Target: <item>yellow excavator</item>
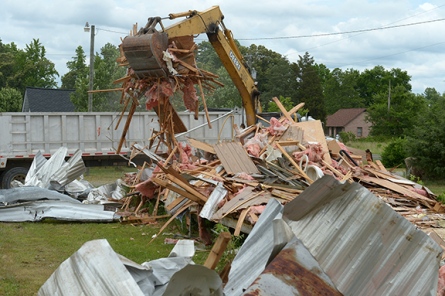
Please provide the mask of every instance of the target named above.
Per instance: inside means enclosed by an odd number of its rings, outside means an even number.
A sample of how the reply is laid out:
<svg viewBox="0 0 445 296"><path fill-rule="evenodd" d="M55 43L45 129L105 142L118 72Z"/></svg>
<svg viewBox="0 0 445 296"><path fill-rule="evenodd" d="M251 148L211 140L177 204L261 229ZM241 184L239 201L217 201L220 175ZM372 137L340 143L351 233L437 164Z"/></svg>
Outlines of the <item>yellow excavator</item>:
<svg viewBox="0 0 445 296"><path fill-rule="evenodd" d="M164 53L168 47L170 39L177 37L190 36L195 36L199 34L206 33L210 42L215 50L239 92L241 96L244 109L245 109L247 126L254 125L256 121L256 114L259 103L259 92L247 66L233 38L231 31L225 27L223 22L224 16L218 6L214 6L206 10L200 12L193 10L181 13L169 14L168 19L184 18L184 19L168 27L164 28L161 17L153 17L149 18L146 26L140 30L133 36L127 36L122 43L122 49L129 64L137 77L142 79L148 77L167 77L169 73L167 62L163 59ZM155 28L159 25L161 30Z"/></svg>

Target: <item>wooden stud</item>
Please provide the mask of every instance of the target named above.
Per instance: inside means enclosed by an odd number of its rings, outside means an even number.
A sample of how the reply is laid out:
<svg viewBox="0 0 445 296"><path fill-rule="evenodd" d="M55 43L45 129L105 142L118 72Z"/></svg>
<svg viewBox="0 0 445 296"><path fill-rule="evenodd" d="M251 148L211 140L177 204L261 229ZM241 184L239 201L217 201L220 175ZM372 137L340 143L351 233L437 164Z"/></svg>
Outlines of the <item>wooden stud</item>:
<svg viewBox="0 0 445 296"><path fill-rule="evenodd" d="M230 232L221 232L218 237L218 238L212 248L204 264L204 266L210 269L215 269L223 254L229 242L230 242L231 236Z"/></svg>

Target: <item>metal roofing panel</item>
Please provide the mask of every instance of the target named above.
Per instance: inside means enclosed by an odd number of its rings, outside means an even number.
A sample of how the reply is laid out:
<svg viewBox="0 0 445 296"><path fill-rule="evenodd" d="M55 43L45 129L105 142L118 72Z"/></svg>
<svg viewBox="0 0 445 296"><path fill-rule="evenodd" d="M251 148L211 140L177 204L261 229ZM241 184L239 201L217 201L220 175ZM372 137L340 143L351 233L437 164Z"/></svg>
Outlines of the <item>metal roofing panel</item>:
<svg viewBox="0 0 445 296"><path fill-rule="evenodd" d="M281 212L283 207L276 199L270 199L265 209L261 215L255 226L241 247L234 260L232 263L228 281L224 288L224 293L226 296L235 295L241 295L242 291L249 287L252 282L259 276L266 266L270 255L274 247L274 234L272 221L277 217L281 217Z"/></svg>
<svg viewBox="0 0 445 296"><path fill-rule="evenodd" d="M69 258L63 262L38 291L38 296L51 295L132 295L144 295L144 294L125 266L106 240L102 239L87 242L75 253ZM147 277L150 271L147 270Z"/></svg>
<svg viewBox="0 0 445 296"><path fill-rule="evenodd" d="M26 202L9 206L0 207L0 222L19 222L30 221L34 222L49 218L68 221L79 221L102 222L111 222L120 218L114 211L106 211L104 205L92 204L75 203L59 200L48 200L42 201Z"/></svg>
<svg viewBox="0 0 445 296"><path fill-rule="evenodd" d="M314 183L301 194L284 207L283 215L295 234L311 252L325 272L329 275L340 292L346 295L435 295L437 290L439 263L442 251L439 245L426 234L394 211L382 201L358 183L348 183L342 184L330 176L325 176Z"/></svg>
<svg viewBox="0 0 445 296"><path fill-rule="evenodd" d="M339 293L330 278L326 275L316 260L303 244L303 243L294 236L286 246L279 253L265 269L264 271L242 295L264 295L273 296L296 295L335 295L339 296L343 294Z"/></svg>
<svg viewBox="0 0 445 296"><path fill-rule="evenodd" d="M38 187L29 187L25 186L23 187L19 187L7 189L0 189L0 206L14 204L24 202L43 200L57 200L69 202L74 203L80 203L80 201L73 198L64 194L51 190Z"/></svg>

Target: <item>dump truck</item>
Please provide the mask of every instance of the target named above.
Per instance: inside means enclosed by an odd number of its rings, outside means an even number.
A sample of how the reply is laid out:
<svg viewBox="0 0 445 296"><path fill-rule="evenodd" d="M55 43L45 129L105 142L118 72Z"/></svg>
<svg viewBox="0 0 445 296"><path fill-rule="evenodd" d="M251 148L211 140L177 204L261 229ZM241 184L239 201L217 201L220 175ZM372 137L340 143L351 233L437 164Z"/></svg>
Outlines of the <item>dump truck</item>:
<svg viewBox="0 0 445 296"><path fill-rule="evenodd" d="M60 113L48 112L44 113L24 112L6 112L0 114L0 126L3 130L0 140L0 184L3 189L11 188L11 181L17 180L23 182L36 153L41 152L47 159L62 146L68 148L67 159L74 154L79 148L82 152L82 157L87 167L98 166L110 166L114 165L123 166L129 165L132 144L137 143L146 146L153 130L158 129L158 118L155 112L136 112L133 116L132 121L125 137L124 148L120 153L116 153L116 148L121 139L123 126L116 126L121 113L103 112L72 112ZM229 111L215 111L210 113L214 126L213 130L208 129L204 113L200 112L197 121L190 112L177 112L189 131L177 136L179 140L185 140L190 137L211 143L220 140L234 138L234 133L231 125L241 123L241 114L237 109ZM142 154L130 160L135 164L145 161ZM123 114L124 121L127 114ZM232 120L225 120L228 116Z"/></svg>

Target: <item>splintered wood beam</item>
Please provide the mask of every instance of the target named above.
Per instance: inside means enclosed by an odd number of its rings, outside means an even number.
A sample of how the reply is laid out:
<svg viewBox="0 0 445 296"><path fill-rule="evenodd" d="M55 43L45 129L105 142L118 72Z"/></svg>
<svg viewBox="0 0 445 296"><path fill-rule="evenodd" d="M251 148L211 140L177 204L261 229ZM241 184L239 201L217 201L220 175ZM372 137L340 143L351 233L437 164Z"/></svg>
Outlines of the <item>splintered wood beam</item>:
<svg viewBox="0 0 445 296"><path fill-rule="evenodd" d="M113 84L116 84L125 82L131 79L131 76L125 76L123 77L118 79L114 81L113 80Z"/></svg>
<svg viewBox="0 0 445 296"><path fill-rule="evenodd" d="M293 119L286 109L282 104L278 98L274 96L272 100L276 103L277 106L283 114L283 116L287 119L292 123L295 121Z"/></svg>
<svg viewBox="0 0 445 296"><path fill-rule="evenodd" d="M297 170L300 175L304 177L309 184L311 184L314 182L301 168L295 161L286 151L280 144L280 142L275 142L276 145L282 153L291 163Z"/></svg>
<svg viewBox="0 0 445 296"><path fill-rule="evenodd" d="M159 232L155 235L149 243L149 244L154 241L154 239L160 235L175 218L190 207L193 203L191 200L189 200L178 210L175 213L162 227Z"/></svg>
<svg viewBox="0 0 445 296"><path fill-rule="evenodd" d="M211 130L212 126L209 115L206 102L205 96L203 90L202 84L200 78L198 81L199 89L200 87L201 96L205 113L208 125L208 126Z"/></svg>
<svg viewBox="0 0 445 296"><path fill-rule="evenodd" d="M121 137L118 147L116 151L116 154L120 154L123 144L125 141L126 135L128 131L131 121L132 118L136 110L137 104L134 103L134 100L133 103L130 109L125 126L124 127Z"/></svg>
<svg viewBox="0 0 445 296"><path fill-rule="evenodd" d="M184 189L180 187L175 186L172 184L164 180L157 178L153 178L152 181L160 186L164 187L179 194L180 195L187 198L188 199L202 205L205 204L199 198L188 192Z"/></svg>
<svg viewBox="0 0 445 296"><path fill-rule="evenodd" d="M227 246L231 239L231 235L230 232L221 232L218 237L209 254L204 264L204 266L210 269L215 269L225 251Z"/></svg>
<svg viewBox="0 0 445 296"><path fill-rule="evenodd" d="M294 107L288 112L287 113L291 116L295 113L301 108L305 105L305 103L301 103L299 104ZM283 117L278 121L282 122L287 118L285 117Z"/></svg>
<svg viewBox="0 0 445 296"><path fill-rule="evenodd" d="M234 233L234 236L239 236L241 232L241 228L246 216L249 211L249 208L246 208L242 210L238 220L236 226Z"/></svg>
<svg viewBox="0 0 445 296"><path fill-rule="evenodd" d="M87 91L87 93L97 93L110 92L121 91L124 89L122 88L112 88L114 89L109 89L95 90Z"/></svg>

